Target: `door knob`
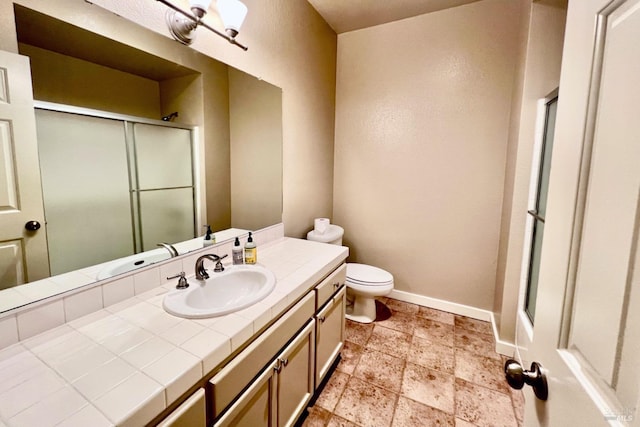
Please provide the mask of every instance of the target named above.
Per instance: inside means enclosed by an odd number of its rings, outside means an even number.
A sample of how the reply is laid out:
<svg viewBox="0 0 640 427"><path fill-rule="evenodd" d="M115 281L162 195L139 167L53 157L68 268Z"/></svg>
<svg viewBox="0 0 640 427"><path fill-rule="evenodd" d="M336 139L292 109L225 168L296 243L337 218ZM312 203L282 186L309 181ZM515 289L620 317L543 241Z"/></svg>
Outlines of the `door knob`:
<svg viewBox="0 0 640 427"><path fill-rule="evenodd" d="M505 376L508 383L513 389L522 389L525 384L532 386L535 396L541 400L546 401L548 397L548 386L546 376L542 370L542 366L536 362L532 362L530 370L524 370L520 364L520 363L512 359L506 361L504 368Z"/></svg>
<svg viewBox="0 0 640 427"><path fill-rule="evenodd" d="M41 225L38 221L32 220L33 221L28 221L25 225L25 229L29 230L30 231L38 231L36 230L40 229Z"/></svg>

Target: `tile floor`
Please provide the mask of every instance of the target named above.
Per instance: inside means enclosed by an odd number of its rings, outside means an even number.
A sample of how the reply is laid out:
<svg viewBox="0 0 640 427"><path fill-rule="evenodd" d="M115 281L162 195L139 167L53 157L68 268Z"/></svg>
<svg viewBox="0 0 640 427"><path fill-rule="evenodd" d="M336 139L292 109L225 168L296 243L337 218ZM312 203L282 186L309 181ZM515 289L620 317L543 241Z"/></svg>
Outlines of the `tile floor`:
<svg viewBox="0 0 640 427"><path fill-rule="evenodd" d="M328 426L397 427L405 426L512 427L522 426L523 392L510 389L504 379L503 364L506 359L496 352L490 323L391 299L381 298L391 312L391 317L371 324L363 324L347 321L345 345L342 352L342 359L303 423L304 427Z"/></svg>

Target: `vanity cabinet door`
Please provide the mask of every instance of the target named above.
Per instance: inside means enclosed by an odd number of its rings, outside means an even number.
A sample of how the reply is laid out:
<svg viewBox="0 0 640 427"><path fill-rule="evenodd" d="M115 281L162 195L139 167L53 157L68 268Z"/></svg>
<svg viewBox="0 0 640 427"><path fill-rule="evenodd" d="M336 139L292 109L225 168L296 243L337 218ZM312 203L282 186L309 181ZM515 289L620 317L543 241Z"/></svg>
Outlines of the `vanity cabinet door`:
<svg viewBox="0 0 640 427"><path fill-rule="evenodd" d="M209 381L212 396L210 400L211 416L217 418L236 400L239 395L256 376L260 375L265 366L269 366L271 362L297 333L313 317L314 309L314 293L310 292L273 325L238 355Z"/></svg>
<svg viewBox="0 0 640 427"><path fill-rule="evenodd" d="M315 373L315 382L317 388L325 376L338 356L342 348L344 342L345 326L345 303L346 288L344 285L340 290L316 315L316 350Z"/></svg>
<svg viewBox="0 0 640 427"><path fill-rule="evenodd" d="M307 325L296 337L280 354L277 359L279 363L277 395L278 427L287 426L292 426L309 403L314 391L314 359L315 337L315 323L312 319Z"/></svg>
<svg viewBox="0 0 640 427"><path fill-rule="evenodd" d="M276 423L276 377L280 364L279 360L275 360L259 375L228 409L225 414L214 423L214 427L224 427L228 426L241 427L275 427Z"/></svg>
<svg viewBox="0 0 640 427"><path fill-rule="evenodd" d="M206 409L205 392L203 388L200 388L190 397L159 424L158 427L179 427L183 426L198 427L206 427Z"/></svg>
<svg viewBox="0 0 640 427"><path fill-rule="evenodd" d="M292 426L310 401L314 390L313 361L315 341L315 323L312 319L294 338L246 389L214 424L214 427L232 426L236 427L273 427Z"/></svg>

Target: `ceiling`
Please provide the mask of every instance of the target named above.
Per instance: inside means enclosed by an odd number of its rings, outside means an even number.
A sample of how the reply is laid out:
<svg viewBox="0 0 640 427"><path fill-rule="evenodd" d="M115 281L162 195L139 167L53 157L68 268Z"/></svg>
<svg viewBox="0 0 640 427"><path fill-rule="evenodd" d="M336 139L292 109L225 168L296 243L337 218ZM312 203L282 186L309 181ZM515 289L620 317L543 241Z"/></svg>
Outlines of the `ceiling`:
<svg viewBox="0 0 640 427"><path fill-rule="evenodd" d="M338 34L394 21L474 2L479 0L307 0L314 7L332 28Z"/></svg>

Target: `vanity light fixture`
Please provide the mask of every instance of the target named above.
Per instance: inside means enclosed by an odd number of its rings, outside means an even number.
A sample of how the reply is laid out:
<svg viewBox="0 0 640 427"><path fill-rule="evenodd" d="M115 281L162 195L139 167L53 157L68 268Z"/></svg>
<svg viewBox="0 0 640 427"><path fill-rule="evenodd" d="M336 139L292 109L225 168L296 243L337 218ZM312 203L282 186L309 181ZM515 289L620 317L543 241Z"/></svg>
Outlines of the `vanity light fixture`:
<svg viewBox="0 0 640 427"><path fill-rule="evenodd" d="M191 12L186 11L166 0L156 0L171 8L167 10L165 17L167 25L172 36L178 41L186 45L191 44L195 37L195 32L198 26L202 26L235 45L246 51L248 47L241 44L235 39L246 16L247 12L247 7L239 0L217 0L217 10L221 20L225 28L225 33L220 32L203 21L202 19L206 14L213 0L189 0Z"/></svg>

